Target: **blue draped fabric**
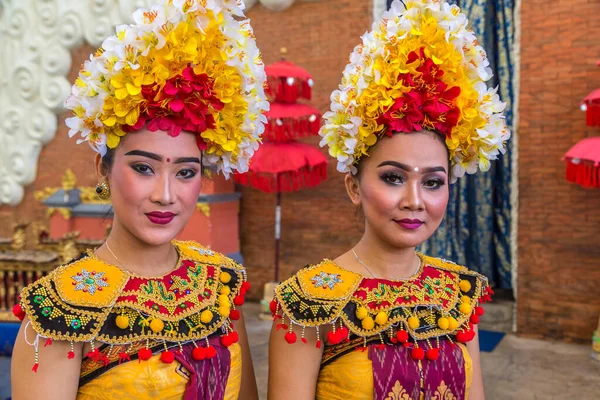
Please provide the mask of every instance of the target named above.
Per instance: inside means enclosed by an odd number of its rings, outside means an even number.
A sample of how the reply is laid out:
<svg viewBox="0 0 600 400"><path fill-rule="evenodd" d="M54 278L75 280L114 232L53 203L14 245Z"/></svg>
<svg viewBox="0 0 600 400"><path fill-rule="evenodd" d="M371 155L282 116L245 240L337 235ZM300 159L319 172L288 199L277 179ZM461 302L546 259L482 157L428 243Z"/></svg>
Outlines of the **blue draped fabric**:
<svg viewBox="0 0 600 400"><path fill-rule="evenodd" d="M429 241L420 246L420 250L429 255L446 258L487 275L493 287L508 288L512 287L511 278L512 247L517 245L511 242L512 214L511 191L512 170L511 163L514 154L514 140L509 140L506 154L492 164L490 171L462 178L450 188L450 201L446 217L439 229ZM461 0L449 2L459 5L468 18L471 27L487 52L490 64L495 74L489 84L497 87L500 98L508 104L505 113L509 128L513 131L513 106L516 94L513 78L515 59L515 0Z"/></svg>

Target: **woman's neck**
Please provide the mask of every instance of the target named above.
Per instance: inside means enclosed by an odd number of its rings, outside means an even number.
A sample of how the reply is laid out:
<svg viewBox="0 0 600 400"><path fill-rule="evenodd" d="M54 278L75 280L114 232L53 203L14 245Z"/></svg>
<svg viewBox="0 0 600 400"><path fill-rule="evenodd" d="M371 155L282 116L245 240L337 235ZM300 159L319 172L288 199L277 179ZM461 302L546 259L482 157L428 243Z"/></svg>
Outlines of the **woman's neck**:
<svg viewBox="0 0 600 400"><path fill-rule="evenodd" d="M173 270L178 262L178 253L174 246L169 242L161 245L153 245L142 241L115 220L112 229L104 244L96 250L96 254L103 260L107 262L118 266L137 275L150 277L163 275Z"/></svg>
<svg viewBox="0 0 600 400"><path fill-rule="evenodd" d="M383 241L378 237L367 230L359 242L355 245L354 250L360 261L354 260L363 270L367 274L371 273L379 278L396 279L408 278L414 275L419 268L420 262L414 247L395 247ZM366 268L359 262L366 264Z"/></svg>

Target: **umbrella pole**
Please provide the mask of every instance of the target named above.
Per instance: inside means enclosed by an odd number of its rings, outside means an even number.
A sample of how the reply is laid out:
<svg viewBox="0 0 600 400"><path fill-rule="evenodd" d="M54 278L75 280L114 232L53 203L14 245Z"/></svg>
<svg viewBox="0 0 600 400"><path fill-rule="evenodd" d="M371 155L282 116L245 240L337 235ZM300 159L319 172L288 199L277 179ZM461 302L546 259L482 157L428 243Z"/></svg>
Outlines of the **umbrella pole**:
<svg viewBox="0 0 600 400"><path fill-rule="evenodd" d="M280 244L280 239L281 217L281 199L282 195L280 191L278 191L276 196L277 202L276 201L275 217L275 263L274 282L279 282L279 266Z"/></svg>

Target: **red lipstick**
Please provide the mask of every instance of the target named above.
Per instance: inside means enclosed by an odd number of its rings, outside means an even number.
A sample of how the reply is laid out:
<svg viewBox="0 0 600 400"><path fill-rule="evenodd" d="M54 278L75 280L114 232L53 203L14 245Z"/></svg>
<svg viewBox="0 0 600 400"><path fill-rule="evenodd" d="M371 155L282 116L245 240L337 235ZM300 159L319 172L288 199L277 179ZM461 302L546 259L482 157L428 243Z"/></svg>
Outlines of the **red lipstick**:
<svg viewBox="0 0 600 400"><path fill-rule="evenodd" d="M173 220L176 215L176 214L169 212L160 212L156 211L154 212L146 213L146 215L150 221L156 224L163 225L165 225L169 223Z"/></svg>
<svg viewBox="0 0 600 400"><path fill-rule="evenodd" d="M422 226L424 223L423 221L416 219L403 219L401 220L395 220L396 223L402 227L406 229L413 230L415 230Z"/></svg>

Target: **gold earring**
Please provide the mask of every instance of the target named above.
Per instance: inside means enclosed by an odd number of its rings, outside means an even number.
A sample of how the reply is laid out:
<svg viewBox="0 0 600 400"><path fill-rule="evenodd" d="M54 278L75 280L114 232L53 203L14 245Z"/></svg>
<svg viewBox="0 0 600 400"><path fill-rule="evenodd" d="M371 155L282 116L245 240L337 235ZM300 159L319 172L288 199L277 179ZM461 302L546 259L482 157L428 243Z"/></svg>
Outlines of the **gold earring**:
<svg viewBox="0 0 600 400"><path fill-rule="evenodd" d="M97 194L97 197L102 200L108 200L111 196L110 189L107 181L102 181L97 184L95 190Z"/></svg>

